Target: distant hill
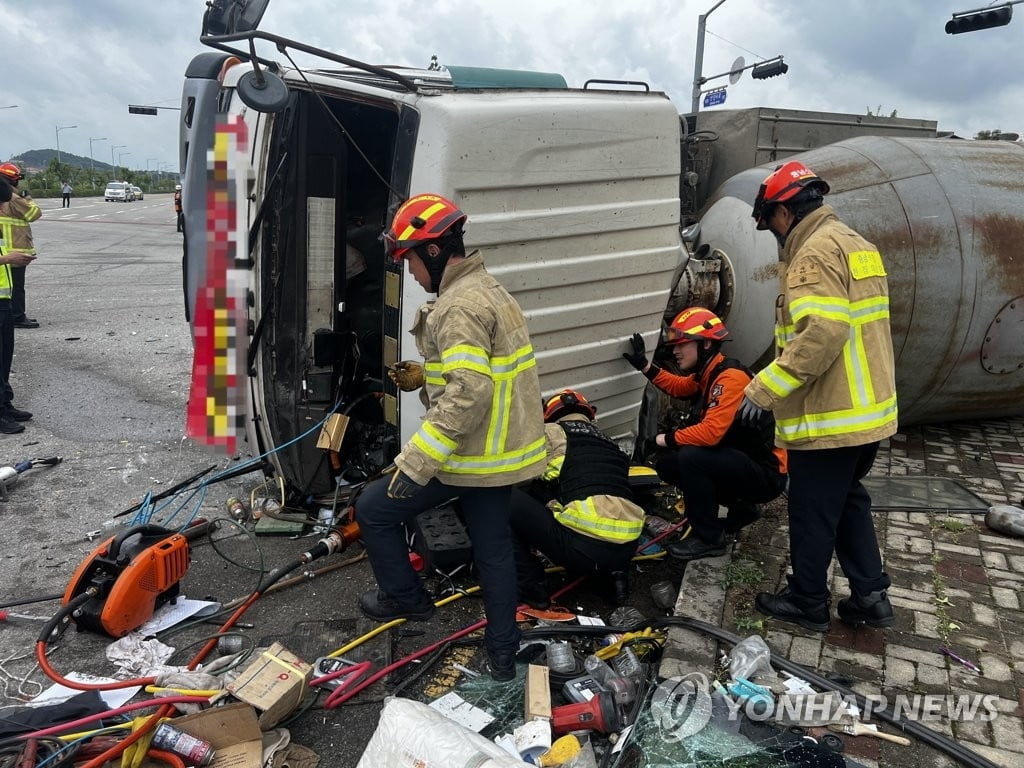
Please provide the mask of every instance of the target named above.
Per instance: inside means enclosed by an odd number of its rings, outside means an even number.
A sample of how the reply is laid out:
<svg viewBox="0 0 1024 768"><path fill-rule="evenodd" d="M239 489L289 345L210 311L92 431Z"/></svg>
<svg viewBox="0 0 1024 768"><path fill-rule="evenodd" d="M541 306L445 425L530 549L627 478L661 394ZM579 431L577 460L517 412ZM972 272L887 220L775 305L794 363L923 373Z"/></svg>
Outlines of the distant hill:
<svg viewBox="0 0 1024 768"><path fill-rule="evenodd" d="M16 163L28 172L37 172L46 168L52 159L56 158L57 153L55 149L37 149L24 152L9 160ZM62 151L59 156L62 164L89 170L91 162L89 158ZM97 159L92 162L92 167L99 171L110 171L112 166Z"/></svg>

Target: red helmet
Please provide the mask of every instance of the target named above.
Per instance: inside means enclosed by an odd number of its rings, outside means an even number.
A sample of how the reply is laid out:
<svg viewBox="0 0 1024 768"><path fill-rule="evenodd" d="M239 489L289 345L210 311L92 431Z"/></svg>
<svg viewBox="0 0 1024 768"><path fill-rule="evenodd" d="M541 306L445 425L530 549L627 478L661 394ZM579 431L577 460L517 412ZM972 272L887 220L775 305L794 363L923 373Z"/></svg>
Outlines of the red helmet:
<svg viewBox="0 0 1024 768"><path fill-rule="evenodd" d="M701 307L691 307L684 310L678 314L665 331L664 338L664 345L674 345L689 341L698 341L702 340L721 341L728 337L729 332L721 319L711 311Z"/></svg>
<svg viewBox="0 0 1024 768"><path fill-rule="evenodd" d="M0 165L0 173L10 181L17 182L21 180L24 176L18 166L10 162L6 162L1 164Z"/></svg>
<svg viewBox="0 0 1024 768"><path fill-rule="evenodd" d="M440 239L454 227L459 226L467 219L466 215L447 198L434 194L421 194L411 198L401 205L395 214L390 228L382 234L386 253L396 261L401 260L409 249L415 248L432 240Z"/></svg>
<svg viewBox="0 0 1024 768"><path fill-rule="evenodd" d="M805 189L816 190L822 195L828 194L830 190L829 185L799 161L791 161L776 167L761 185L753 206L752 215L756 222L758 230L768 229L767 220L772 208L776 204L791 200Z"/></svg>
<svg viewBox="0 0 1024 768"><path fill-rule="evenodd" d="M570 413L580 413L592 421L595 417L597 408L590 404L583 395L574 390L564 389L544 401L544 412L543 416L546 423L551 423Z"/></svg>

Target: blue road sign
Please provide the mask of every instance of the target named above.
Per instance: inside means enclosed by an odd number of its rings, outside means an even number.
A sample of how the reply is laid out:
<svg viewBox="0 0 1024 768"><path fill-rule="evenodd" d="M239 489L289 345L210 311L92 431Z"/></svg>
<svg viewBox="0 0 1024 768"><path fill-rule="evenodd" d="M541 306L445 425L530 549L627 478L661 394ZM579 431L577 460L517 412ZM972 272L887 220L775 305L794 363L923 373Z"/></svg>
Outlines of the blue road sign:
<svg viewBox="0 0 1024 768"><path fill-rule="evenodd" d="M726 95L727 93L725 89L721 89L707 92L704 97L703 104L704 107L709 107L724 104L726 100Z"/></svg>

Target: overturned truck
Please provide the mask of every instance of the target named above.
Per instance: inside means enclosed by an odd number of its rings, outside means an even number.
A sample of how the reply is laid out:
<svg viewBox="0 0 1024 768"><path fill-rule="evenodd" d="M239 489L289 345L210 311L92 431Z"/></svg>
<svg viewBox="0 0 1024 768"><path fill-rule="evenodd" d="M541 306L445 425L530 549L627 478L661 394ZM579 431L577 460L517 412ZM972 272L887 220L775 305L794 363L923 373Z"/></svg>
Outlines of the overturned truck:
<svg viewBox="0 0 1024 768"><path fill-rule="evenodd" d="M630 334L639 330L653 349L665 314L699 303L725 318L735 340L730 353L750 362L770 358L778 252L771 234L754 230L750 206L768 166L803 147L789 144L752 158L763 165L731 176L700 206L698 223L681 229L696 184L708 182L692 169L693 132L664 93L605 79L574 90L557 74L453 67L425 70L373 66L258 30L259 13L225 14L235 4L218 1L207 11L202 42L215 50L195 56L184 76L180 153L184 190L186 308L190 311L207 276L207 155L218 119L235 114L248 126L251 167L240 230L247 232L247 435L254 453L272 452L273 467L300 493L316 493L367 477L389 463L424 414L417 395L397 391L384 370L417 354L407 330L426 293L385 257L378 236L399 203L412 194L433 191L448 195L468 213L467 247L484 249L488 268L520 302L529 324L545 393L576 387L597 406L600 427L628 448L647 435L657 418L642 413L646 381L620 358ZM1017 253L1024 216L1024 149L1011 143L868 136L820 146L799 157L830 181L838 214L879 246L889 268L901 414L905 422L995 416L1024 409L1024 267ZM328 457L311 429L331 411L350 417L341 450ZM261 55L256 48L275 48L288 66ZM314 65L296 66L294 56L312 57Z"/></svg>

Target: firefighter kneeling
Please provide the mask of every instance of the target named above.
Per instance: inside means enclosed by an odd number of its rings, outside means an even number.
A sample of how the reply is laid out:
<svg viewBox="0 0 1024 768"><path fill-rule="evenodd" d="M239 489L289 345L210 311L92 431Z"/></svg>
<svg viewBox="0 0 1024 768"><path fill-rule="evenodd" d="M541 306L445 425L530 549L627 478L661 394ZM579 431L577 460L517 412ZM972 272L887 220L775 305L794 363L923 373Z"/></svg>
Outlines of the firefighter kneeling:
<svg viewBox="0 0 1024 768"><path fill-rule="evenodd" d="M547 399L544 404L545 433L548 463L541 481L535 483L530 493L514 488L510 523L515 539L515 551L520 599L533 607L547 609L549 602L543 567L530 548L539 549L548 559L574 573L604 575L613 591L611 596L619 605L628 599L627 573L644 521L644 510L633 502L628 480L630 459L592 423L597 410L580 393L566 389Z"/></svg>
<svg viewBox="0 0 1024 768"><path fill-rule="evenodd" d="M755 520L759 515L756 505L778 497L786 487L787 451L774 446L774 421L768 413L753 424L742 423L736 416L752 374L741 362L725 356L720 349L729 332L720 318L707 309L696 307L680 311L666 330L663 343L670 348L681 375L674 374L647 360L642 336L634 333L631 352L622 355L656 387L675 398L696 398L688 423L682 428L655 436L659 454L655 468L660 478L681 490L693 536L667 546L671 556L685 560L721 555L725 553L725 535ZM719 519L720 504L729 510L726 520Z"/></svg>

